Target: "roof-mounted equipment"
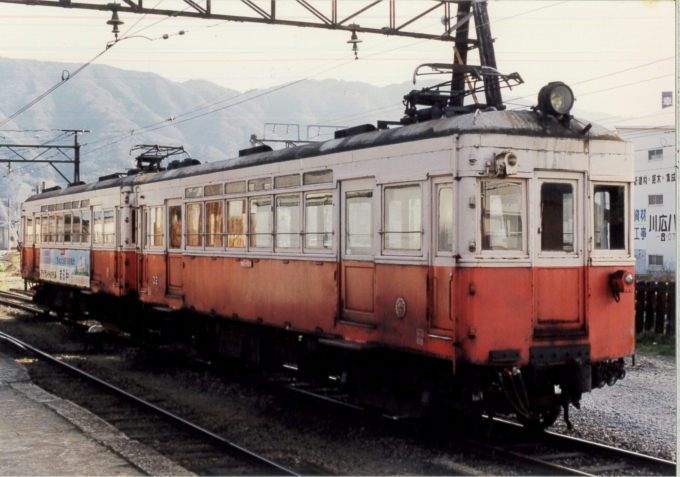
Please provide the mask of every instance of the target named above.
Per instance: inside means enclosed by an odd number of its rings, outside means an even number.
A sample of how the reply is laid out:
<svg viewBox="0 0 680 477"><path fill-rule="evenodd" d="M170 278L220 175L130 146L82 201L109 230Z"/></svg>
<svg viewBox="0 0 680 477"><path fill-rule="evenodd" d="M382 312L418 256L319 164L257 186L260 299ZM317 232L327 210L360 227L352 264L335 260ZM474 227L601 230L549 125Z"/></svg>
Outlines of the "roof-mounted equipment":
<svg viewBox="0 0 680 477"><path fill-rule="evenodd" d="M378 130L375 125L369 124L361 125L335 131L334 134L334 139L343 138Z"/></svg>
<svg viewBox="0 0 680 477"><path fill-rule="evenodd" d="M418 66L414 72L413 81L415 85L417 76L444 74L454 76L466 76L468 88L463 84L462 89L456 89L452 80L446 81L430 87L412 91L404 96L405 115L401 120L401 124L410 124L445 117L451 117L458 114L467 114L479 110L502 110L506 107L500 102L490 101L487 97L487 103L476 103L462 106L464 96L472 95L476 98L477 93L485 92L485 85L493 79L499 88L504 87L511 88L524 83L519 73L503 74L493 67L458 64L429 63ZM429 71L421 72L421 68L429 68ZM417 106L427 106L418 110ZM504 82L506 86L499 86Z"/></svg>
<svg viewBox="0 0 680 477"><path fill-rule="evenodd" d="M262 144L261 145L241 150L239 150L239 157L245 157L251 155L260 153L273 151L272 147L268 145Z"/></svg>
<svg viewBox="0 0 680 477"><path fill-rule="evenodd" d="M538 96L538 105L532 109L541 115L544 122L550 117L554 117L560 121L566 128L569 128L571 119L574 117L569 114L573 106L575 98L572 91L564 82L552 82L540 89Z"/></svg>
<svg viewBox="0 0 680 477"><path fill-rule="evenodd" d="M128 175L134 175L141 172L158 172L166 170L166 168L161 167L161 162L171 156L181 154L186 154L190 160L191 158L190 154L185 150L183 146L142 145L141 145L136 145L130 150L130 154L136 150L142 150L142 153L136 157L136 168L128 170ZM183 164L179 167L185 167L185 165L193 165L200 164L200 161L193 160L190 164L186 160L178 163ZM171 168L177 168L176 166Z"/></svg>

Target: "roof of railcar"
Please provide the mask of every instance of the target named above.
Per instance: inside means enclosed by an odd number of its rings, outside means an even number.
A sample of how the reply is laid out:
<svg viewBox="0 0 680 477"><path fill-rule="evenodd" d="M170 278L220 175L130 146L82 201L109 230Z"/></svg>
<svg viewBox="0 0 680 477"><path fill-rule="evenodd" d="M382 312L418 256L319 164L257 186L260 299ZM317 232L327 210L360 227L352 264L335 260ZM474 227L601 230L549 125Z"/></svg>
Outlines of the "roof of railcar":
<svg viewBox="0 0 680 477"><path fill-rule="evenodd" d="M622 140L615 132L594 124L587 134L580 133L587 121L572 120L570 128L566 128L554 119L549 120L547 131L535 112L529 111L489 111L428 121L402 127L365 133L343 138L261 153L220 161L154 173L146 173L70 187L66 189L44 193L32 196L26 201L32 201L115 187L137 185L280 162L374 147L422 140L459 134L483 133L578 139Z"/></svg>

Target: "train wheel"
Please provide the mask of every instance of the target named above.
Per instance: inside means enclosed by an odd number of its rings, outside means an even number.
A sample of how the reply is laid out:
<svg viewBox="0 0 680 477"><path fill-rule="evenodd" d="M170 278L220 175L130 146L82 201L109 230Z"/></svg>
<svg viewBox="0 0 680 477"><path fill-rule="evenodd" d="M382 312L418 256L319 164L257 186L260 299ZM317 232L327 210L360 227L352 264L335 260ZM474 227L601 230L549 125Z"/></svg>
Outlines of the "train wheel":
<svg viewBox="0 0 680 477"><path fill-rule="evenodd" d="M537 417L532 420L518 414L518 419L529 432L537 432L542 431L553 425L559 416L561 409L561 405L557 404L550 408L539 411Z"/></svg>

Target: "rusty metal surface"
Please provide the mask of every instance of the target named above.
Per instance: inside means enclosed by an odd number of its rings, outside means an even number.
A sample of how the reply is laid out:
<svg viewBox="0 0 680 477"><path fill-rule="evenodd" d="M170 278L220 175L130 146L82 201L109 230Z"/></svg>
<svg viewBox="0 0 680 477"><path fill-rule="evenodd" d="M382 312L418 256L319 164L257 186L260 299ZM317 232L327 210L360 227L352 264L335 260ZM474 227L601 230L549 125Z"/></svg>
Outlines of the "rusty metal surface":
<svg viewBox="0 0 680 477"><path fill-rule="evenodd" d="M255 166L301 159L375 147L456 135L473 134L502 134L518 136L566 138L582 140L586 138L580 132L582 127L577 120L572 121L569 129L565 128L557 121L552 119L548 122L550 129L546 132L536 114L530 111L491 111L423 122L398 128L371 132L353 136L242 157L155 173L143 173L118 179L112 179L32 196L27 201L63 196L115 187L139 185ZM601 126L594 125L587 135L589 140L609 140L622 141L615 133ZM587 124L587 120L580 123Z"/></svg>

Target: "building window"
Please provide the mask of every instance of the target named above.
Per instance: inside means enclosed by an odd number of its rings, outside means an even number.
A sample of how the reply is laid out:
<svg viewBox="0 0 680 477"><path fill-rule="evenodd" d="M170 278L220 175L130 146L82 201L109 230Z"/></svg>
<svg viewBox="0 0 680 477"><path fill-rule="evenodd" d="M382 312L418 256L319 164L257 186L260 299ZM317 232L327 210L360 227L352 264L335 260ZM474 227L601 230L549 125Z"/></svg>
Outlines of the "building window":
<svg viewBox="0 0 680 477"><path fill-rule="evenodd" d="M648 256L649 260L649 265L652 266L663 266L663 255L650 255Z"/></svg>
<svg viewBox="0 0 680 477"><path fill-rule="evenodd" d="M648 198L648 204L651 205L662 205L663 203L663 195L649 195Z"/></svg>
<svg viewBox="0 0 680 477"><path fill-rule="evenodd" d="M499 181L482 181L482 246L483 250L523 250L522 225L523 195L521 182Z"/></svg>
<svg viewBox="0 0 680 477"><path fill-rule="evenodd" d="M649 160L662 159L663 157L663 149L654 149L648 151L648 158Z"/></svg>

